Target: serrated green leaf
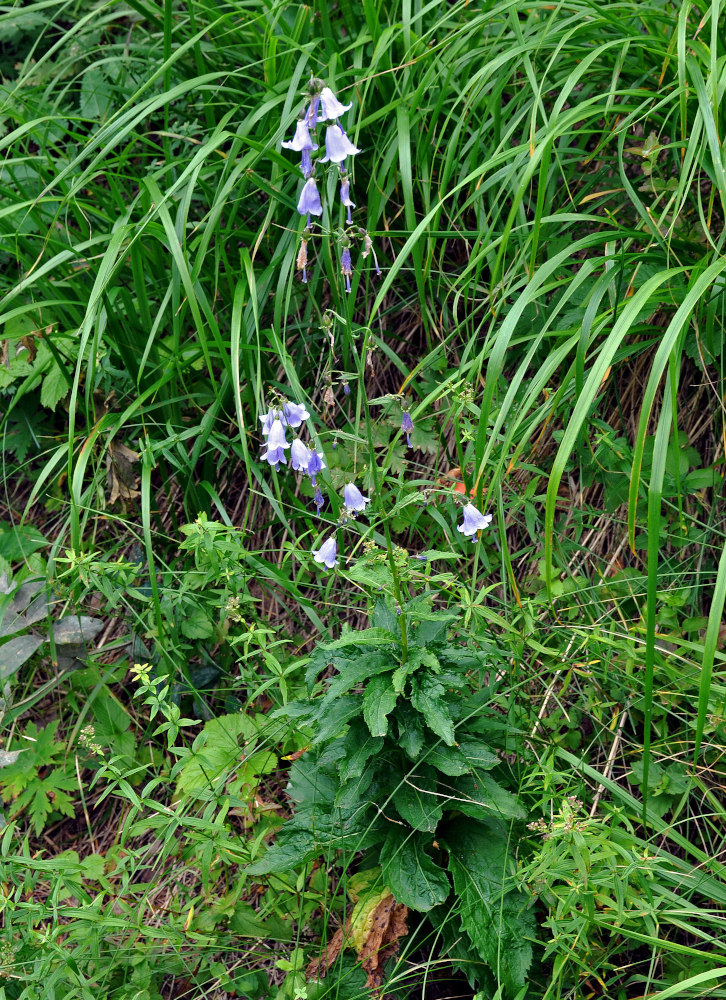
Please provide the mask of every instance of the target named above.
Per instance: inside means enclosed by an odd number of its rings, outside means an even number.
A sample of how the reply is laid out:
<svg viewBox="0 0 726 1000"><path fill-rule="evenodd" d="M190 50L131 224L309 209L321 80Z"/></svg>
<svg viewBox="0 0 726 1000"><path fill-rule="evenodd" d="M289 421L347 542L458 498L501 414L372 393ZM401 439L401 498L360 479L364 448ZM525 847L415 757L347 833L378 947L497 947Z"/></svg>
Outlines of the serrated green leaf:
<svg viewBox="0 0 726 1000"><path fill-rule="evenodd" d="M450 891L450 883L445 871L433 862L424 849L423 842L418 834L411 835L397 827L389 832L381 850L380 860L385 882L390 888L396 900L419 912L425 912L445 901Z"/></svg>
<svg viewBox="0 0 726 1000"><path fill-rule="evenodd" d="M433 833L442 817L442 800L437 794L437 780L433 771L428 768L424 770L419 769L407 775L396 791L393 799L395 806L402 818L416 830Z"/></svg>
<svg viewBox="0 0 726 1000"><path fill-rule="evenodd" d="M40 396L40 402L42 406L48 408L54 412L59 401L67 396L70 391L70 385L63 370L54 362L51 365L43 377Z"/></svg>
<svg viewBox="0 0 726 1000"><path fill-rule="evenodd" d="M535 935L535 922L525 894L510 890L509 876L512 865L509 857L507 827L491 819L480 823L458 820L448 825L441 835L449 849L449 867L453 876L462 928L470 939L482 960L488 964L498 981L503 983L509 995L513 995L523 988L532 959L531 941Z"/></svg>
<svg viewBox="0 0 726 1000"><path fill-rule="evenodd" d="M398 710L396 719L398 728L399 745L412 760L416 760L424 745L424 729L421 717L405 702Z"/></svg>
<svg viewBox="0 0 726 1000"><path fill-rule="evenodd" d="M423 716L427 725L434 732L449 746L455 743L453 720L444 699L445 689L439 681L432 677L425 676L413 678L412 685L411 703Z"/></svg>
<svg viewBox="0 0 726 1000"><path fill-rule="evenodd" d="M399 695L393 688L389 675L382 675L371 679L367 684L363 699L363 716L372 737L382 737L388 734L388 716L395 706Z"/></svg>
<svg viewBox="0 0 726 1000"><path fill-rule="evenodd" d="M453 785L442 787L451 795L449 809L457 810L471 817L485 822L494 816L510 819L523 819L527 814L515 795L501 787L491 776L481 772L463 776Z"/></svg>
<svg viewBox="0 0 726 1000"><path fill-rule="evenodd" d="M471 771L471 765L458 747L448 747L440 744L428 747L425 755L426 763L447 776L461 776Z"/></svg>

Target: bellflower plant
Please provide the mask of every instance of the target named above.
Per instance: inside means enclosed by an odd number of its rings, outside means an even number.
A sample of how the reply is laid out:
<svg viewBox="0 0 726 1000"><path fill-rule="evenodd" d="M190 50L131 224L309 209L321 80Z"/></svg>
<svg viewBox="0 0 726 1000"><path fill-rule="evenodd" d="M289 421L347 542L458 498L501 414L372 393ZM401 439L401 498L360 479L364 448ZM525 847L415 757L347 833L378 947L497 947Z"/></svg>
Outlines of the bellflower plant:
<svg viewBox="0 0 726 1000"><path fill-rule="evenodd" d="M282 408L282 415L283 423L292 428L297 428L306 420L310 418L310 414L304 404L299 404L291 402L285 402Z"/></svg>
<svg viewBox="0 0 726 1000"><path fill-rule="evenodd" d="M340 194L340 199L341 203L347 210L347 223L352 224L351 208L356 208L355 203L352 202L350 195L350 180L348 176L344 174L341 175Z"/></svg>
<svg viewBox="0 0 726 1000"><path fill-rule="evenodd" d="M458 531L473 540L478 531L485 529L491 524L492 518L491 514L482 514L473 504L469 503L462 509L463 519L461 524L457 526Z"/></svg>
<svg viewBox="0 0 726 1000"><path fill-rule="evenodd" d="M317 150L318 146L311 138L308 124L306 118L298 118L295 134L292 140L286 142L282 142L282 147L299 152Z"/></svg>
<svg viewBox="0 0 726 1000"><path fill-rule="evenodd" d="M297 209L300 215L307 215L307 225L309 228L311 215L321 216L323 209L315 178L310 176L304 185L298 202Z"/></svg>
<svg viewBox="0 0 726 1000"><path fill-rule="evenodd" d="M352 104L344 105L338 100L336 96L330 88L323 86L319 93L320 109L320 117L318 121L333 120L338 118L352 107Z"/></svg>
<svg viewBox="0 0 726 1000"><path fill-rule="evenodd" d="M306 471L310 476L312 485L317 488L316 479L317 474L324 468L326 467L321 455L315 451L312 451L308 463Z"/></svg>
<svg viewBox="0 0 726 1000"><path fill-rule="evenodd" d="M346 293L350 293L351 289L350 277L352 276L352 264L350 250L347 244L343 249L341 255L341 273L345 276L346 282Z"/></svg>
<svg viewBox="0 0 726 1000"><path fill-rule="evenodd" d="M290 460L291 468L295 471L307 472L312 452L298 437L292 441Z"/></svg>

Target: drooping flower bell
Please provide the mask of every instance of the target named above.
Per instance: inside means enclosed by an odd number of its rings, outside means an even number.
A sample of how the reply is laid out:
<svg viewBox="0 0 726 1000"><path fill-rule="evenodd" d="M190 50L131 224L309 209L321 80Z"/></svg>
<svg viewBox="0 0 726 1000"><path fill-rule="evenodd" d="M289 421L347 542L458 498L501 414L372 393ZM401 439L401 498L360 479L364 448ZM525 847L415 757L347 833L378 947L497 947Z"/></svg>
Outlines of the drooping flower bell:
<svg viewBox="0 0 726 1000"><path fill-rule="evenodd" d="M287 464L287 460L285 456L285 449L291 448L286 439L283 425L281 419L276 419L272 422L267 439L267 446L265 451L261 454L261 459L266 461L272 466L278 469L280 463Z"/></svg>
<svg viewBox="0 0 726 1000"><path fill-rule="evenodd" d="M320 111L318 121L333 120L338 118L351 108L352 104L343 105L329 87L323 87L319 94Z"/></svg>
<svg viewBox="0 0 726 1000"><path fill-rule="evenodd" d="M298 437L292 441L290 458L292 469L296 471L307 472L312 452Z"/></svg>
<svg viewBox="0 0 726 1000"><path fill-rule="evenodd" d="M346 280L346 293L350 293L351 289L350 279L352 275L352 264L350 250L348 246L345 246L341 254L341 272Z"/></svg>
<svg viewBox="0 0 726 1000"><path fill-rule="evenodd" d="M355 203L352 202L350 195L350 178L346 175L341 175L340 197L341 203L347 210L347 223L352 224L351 208L356 208Z"/></svg>
<svg viewBox="0 0 726 1000"><path fill-rule="evenodd" d="M322 543L318 550L311 549L314 561L320 564L324 564L329 569L333 569L337 563L337 542L333 536Z"/></svg>
<svg viewBox="0 0 726 1000"><path fill-rule="evenodd" d="M461 524L457 526L458 531L468 537L474 538L477 532L486 528L490 525L493 517L491 514L483 515L473 504L469 503L462 509L463 519Z"/></svg>
<svg viewBox="0 0 726 1000"><path fill-rule="evenodd" d="M316 484L314 493L313 502L315 505L319 514L321 509L325 504L325 499L320 487Z"/></svg>
<svg viewBox="0 0 726 1000"><path fill-rule="evenodd" d="M270 408L265 415L259 418L262 424L261 432L263 436L268 436L274 421L281 418L282 414L280 410L272 408Z"/></svg>
<svg viewBox="0 0 726 1000"><path fill-rule="evenodd" d="M316 451L312 449L306 470L311 479L312 486L316 486L316 476L326 466L322 455Z"/></svg>
<svg viewBox="0 0 726 1000"><path fill-rule="evenodd" d="M410 436L414 429L413 421L407 409L402 411L401 431L406 434L407 443L408 447L411 447L411 440Z"/></svg>
<svg viewBox="0 0 726 1000"><path fill-rule="evenodd" d="M361 151L352 144L343 130L338 124L327 126L325 141L326 155L320 161L321 163L330 162L341 163L350 155L355 155Z"/></svg>
<svg viewBox="0 0 726 1000"><path fill-rule="evenodd" d="M297 121L295 134L292 140L281 142L282 147L298 152L309 151L318 149L318 145L314 143L310 135L309 126L306 118L302 118Z"/></svg>
<svg viewBox="0 0 726 1000"><path fill-rule="evenodd" d="M322 216L323 209L316 182L314 177L309 177L303 186L300 197L298 202L297 209L300 215L307 215L309 224L311 215Z"/></svg>
<svg viewBox="0 0 726 1000"><path fill-rule="evenodd" d="M304 404L300 404L292 402L287 402L283 404L282 413L282 418L284 423L292 428L297 428L306 420L310 418L310 414L307 410Z"/></svg>
<svg viewBox="0 0 726 1000"><path fill-rule="evenodd" d="M373 248L373 243L369 235L366 231L363 231L364 248L361 255L364 260L370 253L372 255L374 262L377 276L380 276L381 272L378 262L376 254Z"/></svg>
<svg viewBox="0 0 726 1000"><path fill-rule="evenodd" d="M348 512L364 512L367 504L370 502L370 499L363 496L360 490L352 483L347 483L344 488L344 503Z"/></svg>

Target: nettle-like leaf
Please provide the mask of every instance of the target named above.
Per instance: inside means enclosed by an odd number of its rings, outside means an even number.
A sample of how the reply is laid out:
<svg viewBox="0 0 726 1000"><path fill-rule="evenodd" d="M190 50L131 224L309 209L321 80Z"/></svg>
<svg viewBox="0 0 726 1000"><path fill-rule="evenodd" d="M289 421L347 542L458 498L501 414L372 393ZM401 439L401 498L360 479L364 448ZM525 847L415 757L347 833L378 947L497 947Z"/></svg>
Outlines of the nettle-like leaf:
<svg viewBox="0 0 726 1000"><path fill-rule="evenodd" d="M435 678L428 675L413 679L411 694L411 703L423 716L427 725L449 746L455 744L454 727L453 721L445 700L445 687Z"/></svg>
<svg viewBox="0 0 726 1000"><path fill-rule="evenodd" d="M437 775L432 767L422 766L407 774L395 793L394 804L401 817L416 830L426 832L434 832L443 815L442 800L437 791Z"/></svg>
<svg viewBox="0 0 726 1000"><path fill-rule="evenodd" d="M441 836L449 850L449 869L453 877L461 927L473 944L482 960L490 967L498 982L503 984L508 995L513 996L524 987L532 958L532 942L535 936L535 920L526 895L510 888L509 833L505 824L490 819L472 824L469 820L457 820L447 825Z"/></svg>
<svg viewBox="0 0 726 1000"><path fill-rule="evenodd" d="M445 901L450 891L450 884L446 872L434 862L424 849L423 842L418 835L413 835L398 827L394 827L389 833L382 847L380 859L384 879L397 900L417 911L424 912Z"/></svg>
<svg viewBox="0 0 726 1000"><path fill-rule="evenodd" d="M391 684L390 674L373 677L367 684L363 700L363 716L372 737L383 737L387 735L389 726L388 717L395 707L399 694Z"/></svg>

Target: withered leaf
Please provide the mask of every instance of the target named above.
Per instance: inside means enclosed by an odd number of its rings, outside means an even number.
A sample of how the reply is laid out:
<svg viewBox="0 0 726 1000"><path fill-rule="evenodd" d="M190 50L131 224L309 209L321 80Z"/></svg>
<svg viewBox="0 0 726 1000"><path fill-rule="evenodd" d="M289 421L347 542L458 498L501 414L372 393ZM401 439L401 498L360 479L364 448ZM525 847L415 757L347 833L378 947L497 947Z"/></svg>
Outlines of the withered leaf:
<svg viewBox="0 0 726 1000"><path fill-rule="evenodd" d="M111 440L107 456L107 487L110 491L109 504L113 504L117 499L128 500L139 496L138 483L138 477L133 469L133 464L140 458L139 454L121 443Z"/></svg>
<svg viewBox="0 0 726 1000"><path fill-rule="evenodd" d="M336 931L326 947L325 952L319 957L311 961L306 968L306 976L308 980L324 978L330 967L335 961L339 954L342 948L344 936L344 929L341 927Z"/></svg>
<svg viewBox="0 0 726 1000"><path fill-rule="evenodd" d="M408 933L407 922L408 908L403 904L396 903L394 896L390 895L380 902L375 912L370 933L359 954L363 969L367 974L366 984L375 994L384 981L386 961L398 951L400 944L400 939Z"/></svg>

